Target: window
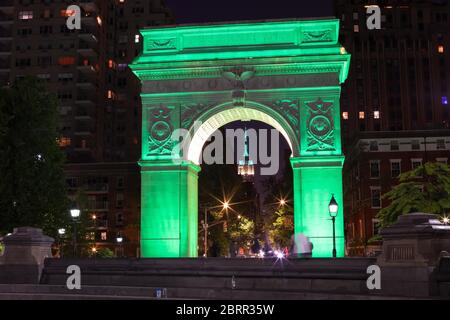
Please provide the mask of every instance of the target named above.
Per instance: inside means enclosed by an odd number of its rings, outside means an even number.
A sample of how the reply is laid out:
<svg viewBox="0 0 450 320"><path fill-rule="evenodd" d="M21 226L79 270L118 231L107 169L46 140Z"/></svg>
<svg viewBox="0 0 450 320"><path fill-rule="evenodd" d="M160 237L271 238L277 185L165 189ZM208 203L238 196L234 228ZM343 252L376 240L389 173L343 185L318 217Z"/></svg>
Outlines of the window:
<svg viewBox="0 0 450 320"><path fill-rule="evenodd" d="M401 161L399 160L390 160L391 170L391 177L393 178L397 178L401 173Z"/></svg>
<svg viewBox="0 0 450 320"><path fill-rule="evenodd" d="M58 139L58 143L59 147L67 147L71 145L71 138L66 137L62 137Z"/></svg>
<svg viewBox="0 0 450 320"><path fill-rule="evenodd" d="M69 82L73 80L73 74L69 73L62 73L58 74L58 80L59 82L63 82L64 83Z"/></svg>
<svg viewBox="0 0 450 320"><path fill-rule="evenodd" d="M390 145L391 151L398 151L399 149L399 142L396 140L394 140L390 142Z"/></svg>
<svg viewBox="0 0 450 320"><path fill-rule="evenodd" d="M358 33L359 31L359 25L354 25L354 29L353 27L355 33Z"/></svg>
<svg viewBox="0 0 450 320"><path fill-rule="evenodd" d="M106 241L107 239L107 232L101 232L101 239L102 241Z"/></svg>
<svg viewBox="0 0 450 320"><path fill-rule="evenodd" d="M95 241L95 232L90 232L86 233L86 240L91 241Z"/></svg>
<svg viewBox="0 0 450 320"><path fill-rule="evenodd" d="M139 35L135 35L135 43L139 43L140 41L140 36Z"/></svg>
<svg viewBox="0 0 450 320"><path fill-rule="evenodd" d="M123 193L117 193L116 196L116 207L123 207L124 197Z"/></svg>
<svg viewBox="0 0 450 320"><path fill-rule="evenodd" d="M37 58L37 64L42 67L46 67L52 65L52 56L41 56Z"/></svg>
<svg viewBox="0 0 450 320"><path fill-rule="evenodd" d="M75 64L75 57L65 56L58 58L58 64L62 66L73 65Z"/></svg>
<svg viewBox="0 0 450 320"><path fill-rule="evenodd" d="M372 160L371 162L370 160L370 178L379 178L380 176L380 161L376 160Z"/></svg>
<svg viewBox="0 0 450 320"><path fill-rule="evenodd" d="M412 150L420 150L420 141L418 140L412 140L411 145L412 143Z"/></svg>
<svg viewBox="0 0 450 320"><path fill-rule="evenodd" d="M123 188L124 186L124 177L122 176L118 176L120 177L117 177L116 187L119 189Z"/></svg>
<svg viewBox="0 0 450 320"><path fill-rule="evenodd" d="M422 159L411 159L411 163L412 169L415 169L422 165Z"/></svg>
<svg viewBox="0 0 450 320"><path fill-rule="evenodd" d="M348 112L343 112L342 114L342 118L345 120L348 120Z"/></svg>
<svg viewBox="0 0 450 320"><path fill-rule="evenodd" d="M123 217L123 213L121 212L117 212L116 215L116 224L118 225L122 225L124 221Z"/></svg>
<svg viewBox="0 0 450 320"><path fill-rule="evenodd" d="M22 20L29 20L33 19L33 11L20 11L19 14L19 19Z"/></svg>
<svg viewBox="0 0 450 320"><path fill-rule="evenodd" d="M371 187L371 205L372 209L376 209L381 208L381 194L380 187Z"/></svg>
<svg viewBox="0 0 450 320"><path fill-rule="evenodd" d="M380 119L380 112L378 111L374 111L374 119Z"/></svg>
<svg viewBox="0 0 450 320"><path fill-rule="evenodd" d="M51 11L49 9L45 9L43 12L42 17L46 19L51 18Z"/></svg>
<svg viewBox="0 0 450 320"><path fill-rule="evenodd" d="M370 148L369 146L370 151L378 151L378 142L376 141L370 141Z"/></svg>
<svg viewBox="0 0 450 320"><path fill-rule="evenodd" d="M440 54L444 53L444 46L443 45L439 45L438 48L438 53L442 53Z"/></svg>
<svg viewBox="0 0 450 320"><path fill-rule="evenodd" d="M436 145L437 145L437 149L440 150L445 149L446 147L445 140L443 139L438 139Z"/></svg>
<svg viewBox="0 0 450 320"><path fill-rule="evenodd" d="M442 105L448 105L448 98L447 96L443 96L442 95L441 100Z"/></svg>
<svg viewBox="0 0 450 320"><path fill-rule="evenodd" d="M53 29L52 30L52 26L48 25L43 25L45 26L40 26L40 34L51 34Z"/></svg>
<svg viewBox="0 0 450 320"><path fill-rule="evenodd" d="M359 119L364 119L365 117L365 112L364 111L360 111L359 114Z"/></svg>

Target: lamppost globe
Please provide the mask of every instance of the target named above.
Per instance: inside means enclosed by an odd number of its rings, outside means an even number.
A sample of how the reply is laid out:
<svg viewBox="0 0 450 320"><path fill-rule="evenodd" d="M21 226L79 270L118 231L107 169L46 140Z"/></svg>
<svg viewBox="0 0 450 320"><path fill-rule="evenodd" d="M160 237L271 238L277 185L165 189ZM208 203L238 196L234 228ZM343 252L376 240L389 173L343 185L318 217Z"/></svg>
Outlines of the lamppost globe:
<svg viewBox="0 0 450 320"><path fill-rule="evenodd" d="M336 217L338 213L338 205L334 197L334 194L333 194L328 207L329 207L329 213L331 217Z"/></svg>
<svg viewBox="0 0 450 320"><path fill-rule="evenodd" d="M71 213L72 218L76 219L77 218L80 216L80 210L75 208L70 210L70 215Z"/></svg>
<svg viewBox="0 0 450 320"><path fill-rule="evenodd" d="M442 221L443 221L444 225L445 223L446 225L450 223L450 218L446 217L444 217Z"/></svg>
<svg viewBox="0 0 450 320"><path fill-rule="evenodd" d="M286 204L286 200L285 199L281 199L280 202L280 206L284 206Z"/></svg>
<svg viewBox="0 0 450 320"><path fill-rule="evenodd" d="M61 236L65 234L66 230L64 228L60 228L59 230L58 228L58 234Z"/></svg>
<svg viewBox="0 0 450 320"><path fill-rule="evenodd" d="M123 242L123 237L119 236L117 236L116 240L118 244L119 242L119 244Z"/></svg>

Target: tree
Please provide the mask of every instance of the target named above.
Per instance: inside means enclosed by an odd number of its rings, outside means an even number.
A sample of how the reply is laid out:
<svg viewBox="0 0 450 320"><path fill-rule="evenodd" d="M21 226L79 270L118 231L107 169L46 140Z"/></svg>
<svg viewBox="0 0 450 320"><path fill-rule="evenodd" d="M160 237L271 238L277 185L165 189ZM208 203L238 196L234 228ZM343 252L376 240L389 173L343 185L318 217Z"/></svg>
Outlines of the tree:
<svg viewBox="0 0 450 320"><path fill-rule="evenodd" d="M30 226L42 228L47 235L56 236L59 227L67 224L69 218L68 211L68 203L63 172L64 156L57 144L58 132L58 116L56 100L35 78L26 78L17 82L10 88L1 89L0 94L0 210L0 231L11 232L14 227L23 226Z"/></svg>
<svg viewBox="0 0 450 320"><path fill-rule="evenodd" d="M399 180L400 183L390 191L383 195L382 199L390 199L390 204L379 212L378 217L381 223L381 227L385 227L395 223L400 215L416 212L422 212L443 215L450 211L450 167L445 164L437 162L429 162L411 171L401 174Z"/></svg>
<svg viewBox="0 0 450 320"><path fill-rule="evenodd" d="M276 212L274 217L268 227L269 231L269 235L272 241L280 247L290 247L291 243L291 238L294 232L294 220L292 208L285 206L280 206Z"/></svg>

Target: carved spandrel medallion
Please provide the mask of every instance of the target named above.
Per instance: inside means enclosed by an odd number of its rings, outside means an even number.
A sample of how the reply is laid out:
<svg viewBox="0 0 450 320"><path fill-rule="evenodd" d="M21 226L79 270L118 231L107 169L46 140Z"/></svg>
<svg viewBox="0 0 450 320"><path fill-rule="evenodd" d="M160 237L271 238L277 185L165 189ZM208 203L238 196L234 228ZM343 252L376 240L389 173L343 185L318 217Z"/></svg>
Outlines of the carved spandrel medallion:
<svg viewBox="0 0 450 320"><path fill-rule="evenodd" d="M175 141L172 141L171 137L173 130L173 126L171 122L171 112L176 107L170 106L165 107L161 107L153 108L149 110L149 135L148 139L149 147L149 155L165 155L170 154L174 145Z"/></svg>
<svg viewBox="0 0 450 320"><path fill-rule="evenodd" d="M307 136L307 151L336 151L335 142L335 134L333 116L333 103L329 102L325 102L320 98L315 101L306 103L308 117L306 126Z"/></svg>

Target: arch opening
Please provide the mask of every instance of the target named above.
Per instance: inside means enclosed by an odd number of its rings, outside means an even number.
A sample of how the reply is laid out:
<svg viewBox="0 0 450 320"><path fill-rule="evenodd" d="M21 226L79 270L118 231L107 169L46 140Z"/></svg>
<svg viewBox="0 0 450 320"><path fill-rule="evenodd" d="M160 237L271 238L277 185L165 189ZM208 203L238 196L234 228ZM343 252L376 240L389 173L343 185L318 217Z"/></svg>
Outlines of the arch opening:
<svg viewBox="0 0 450 320"><path fill-rule="evenodd" d="M213 133L220 128L232 122L239 121L259 121L271 126L280 132L286 140L294 157L298 156L299 152L298 147L298 140L293 130L284 118L279 115L272 109L266 106L252 102L246 102L246 107L230 107L230 103L226 103L218 106L205 113L198 121L201 125L194 125L190 130L192 139L187 150L187 160L199 165L203 147Z"/></svg>

